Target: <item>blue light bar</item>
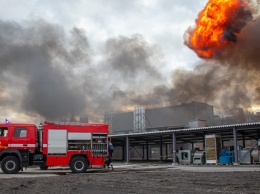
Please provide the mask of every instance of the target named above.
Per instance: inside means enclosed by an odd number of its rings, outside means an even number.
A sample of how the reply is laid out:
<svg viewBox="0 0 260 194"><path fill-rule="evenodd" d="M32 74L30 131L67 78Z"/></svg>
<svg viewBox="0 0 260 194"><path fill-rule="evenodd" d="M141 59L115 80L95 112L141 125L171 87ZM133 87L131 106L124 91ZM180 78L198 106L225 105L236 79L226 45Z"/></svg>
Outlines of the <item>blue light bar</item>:
<svg viewBox="0 0 260 194"><path fill-rule="evenodd" d="M9 124L10 123L8 119L6 119L5 122L7 124Z"/></svg>

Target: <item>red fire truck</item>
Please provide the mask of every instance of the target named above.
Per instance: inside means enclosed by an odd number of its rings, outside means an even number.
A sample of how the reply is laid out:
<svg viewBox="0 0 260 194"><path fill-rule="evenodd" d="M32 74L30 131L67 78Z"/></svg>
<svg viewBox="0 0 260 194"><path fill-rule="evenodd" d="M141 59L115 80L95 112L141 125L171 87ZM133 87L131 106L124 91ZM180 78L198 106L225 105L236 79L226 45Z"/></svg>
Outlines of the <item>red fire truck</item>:
<svg viewBox="0 0 260 194"><path fill-rule="evenodd" d="M28 124L8 123L0 124L0 156L1 168L4 173L13 174L23 170L25 168L34 165L39 165L42 170L55 166L69 166L72 172L77 173L81 173L92 167L104 167L108 153L108 124L69 123L46 122L38 127L33 124Z"/></svg>

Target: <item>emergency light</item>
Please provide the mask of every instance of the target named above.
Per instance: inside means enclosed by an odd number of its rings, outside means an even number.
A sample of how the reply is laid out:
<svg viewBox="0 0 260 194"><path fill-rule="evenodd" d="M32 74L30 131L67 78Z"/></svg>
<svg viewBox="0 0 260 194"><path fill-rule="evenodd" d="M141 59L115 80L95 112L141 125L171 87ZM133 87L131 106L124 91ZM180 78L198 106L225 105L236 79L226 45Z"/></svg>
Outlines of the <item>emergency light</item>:
<svg viewBox="0 0 260 194"><path fill-rule="evenodd" d="M9 124L10 123L8 119L6 119L5 122L7 124Z"/></svg>

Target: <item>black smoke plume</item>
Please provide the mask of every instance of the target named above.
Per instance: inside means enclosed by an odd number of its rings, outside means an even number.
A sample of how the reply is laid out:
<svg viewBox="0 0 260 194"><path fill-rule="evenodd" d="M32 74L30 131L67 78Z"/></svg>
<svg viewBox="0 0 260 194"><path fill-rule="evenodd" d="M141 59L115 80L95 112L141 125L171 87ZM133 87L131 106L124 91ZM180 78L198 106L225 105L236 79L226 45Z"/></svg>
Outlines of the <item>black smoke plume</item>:
<svg viewBox="0 0 260 194"><path fill-rule="evenodd" d="M1 88L0 103L3 118L7 112L15 113L19 112L31 118L41 118L49 120L59 120L64 117L70 118L71 115L75 115L87 114L92 121L101 121L105 111L116 110L121 110L124 105L129 106L133 104L128 104L140 91L144 92L146 86L151 88L154 83L160 83L161 77L156 66L163 63L160 55L156 47L147 43L141 35L134 35L131 37L119 37L108 39L104 47L103 60L97 62L93 62L95 54L90 47L89 41L85 32L77 28L73 28L68 35L61 26L49 23L42 20L28 21L22 23L0 21L0 84Z"/></svg>
<svg viewBox="0 0 260 194"><path fill-rule="evenodd" d="M76 28L72 29L69 37L66 37L61 27L40 20L26 23L22 25L14 22L0 22L0 65L1 70L0 75L1 83L1 93L6 95L1 95L1 106L5 106L8 103L9 108L34 116L40 115L47 119L55 119L69 114L73 111L79 112L83 110L84 106L86 105L84 92L80 88L76 80L77 76L73 71L79 63L90 63L91 57L88 41L82 34L80 30Z"/></svg>

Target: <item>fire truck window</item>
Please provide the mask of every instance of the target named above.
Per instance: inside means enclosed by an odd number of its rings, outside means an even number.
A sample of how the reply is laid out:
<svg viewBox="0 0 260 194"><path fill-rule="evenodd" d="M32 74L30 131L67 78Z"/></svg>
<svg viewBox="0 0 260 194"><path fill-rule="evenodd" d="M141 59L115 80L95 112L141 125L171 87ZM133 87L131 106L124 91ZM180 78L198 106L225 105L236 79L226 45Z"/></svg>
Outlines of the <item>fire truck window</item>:
<svg viewBox="0 0 260 194"><path fill-rule="evenodd" d="M0 128L0 137L6 137L8 133L8 128Z"/></svg>
<svg viewBox="0 0 260 194"><path fill-rule="evenodd" d="M27 129L25 128L16 128L15 130L14 137L26 137L27 133Z"/></svg>

